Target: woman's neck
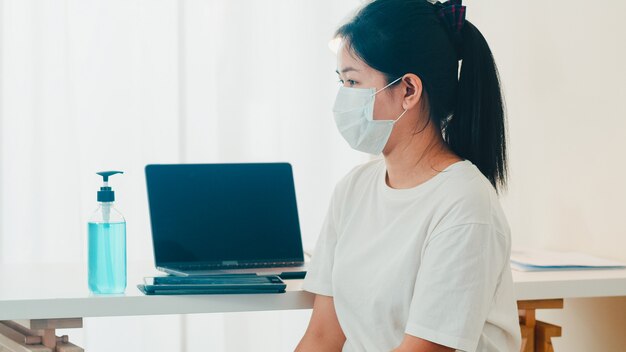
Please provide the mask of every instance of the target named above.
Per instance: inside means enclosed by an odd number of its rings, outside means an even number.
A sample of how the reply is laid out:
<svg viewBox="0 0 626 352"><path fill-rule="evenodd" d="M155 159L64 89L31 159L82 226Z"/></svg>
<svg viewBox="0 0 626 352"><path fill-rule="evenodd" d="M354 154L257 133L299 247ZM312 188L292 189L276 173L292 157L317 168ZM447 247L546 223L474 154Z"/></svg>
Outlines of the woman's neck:
<svg viewBox="0 0 626 352"><path fill-rule="evenodd" d="M384 155L387 170L386 181L390 187L400 189L412 188L429 180L448 166L462 159L452 152L444 141L440 131L437 130L432 123L419 134L408 136L391 148Z"/></svg>

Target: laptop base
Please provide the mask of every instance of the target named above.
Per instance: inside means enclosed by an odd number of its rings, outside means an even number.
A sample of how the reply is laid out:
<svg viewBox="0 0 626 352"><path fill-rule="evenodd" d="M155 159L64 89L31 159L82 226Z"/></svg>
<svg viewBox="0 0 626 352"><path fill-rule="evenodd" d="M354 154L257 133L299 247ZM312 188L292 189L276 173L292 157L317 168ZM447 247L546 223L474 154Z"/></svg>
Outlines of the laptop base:
<svg viewBox="0 0 626 352"><path fill-rule="evenodd" d="M157 267L157 269L171 275L184 277L189 276L218 275L219 274L242 274L251 273L263 275L277 275L282 277L283 273L285 273L284 277L299 276L297 273L305 274L307 270L307 264L298 266L282 267L254 268L230 269L181 270L173 268Z"/></svg>

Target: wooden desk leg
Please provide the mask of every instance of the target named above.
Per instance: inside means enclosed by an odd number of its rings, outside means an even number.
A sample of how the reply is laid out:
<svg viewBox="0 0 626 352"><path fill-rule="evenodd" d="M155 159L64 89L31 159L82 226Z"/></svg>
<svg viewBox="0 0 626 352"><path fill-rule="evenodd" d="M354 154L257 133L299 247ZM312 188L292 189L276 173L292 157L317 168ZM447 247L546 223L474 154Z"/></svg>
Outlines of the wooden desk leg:
<svg viewBox="0 0 626 352"><path fill-rule="evenodd" d="M84 350L68 341L68 336L64 335L60 337L56 336L55 330L61 328L82 328L82 318L68 318L66 319L44 319L28 320L6 321L0 321L0 352L84 352Z"/></svg>
<svg viewBox="0 0 626 352"><path fill-rule="evenodd" d="M552 345L551 338L561 336L561 327L536 320L536 309L559 309L563 308L563 299L551 299L549 300L518 301L518 310L520 326L522 338L522 347L521 352L554 352Z"/></svg>
<svg viewBox="0 0 626 352"><path fill-rule="evenodd" d="M519 318L522 340L522 345L521 352L533 352L535 343L535 328L536 324L535 313L535 309L518 309Z"/></svg>
<svg viewBox="0 0 626 352"><path fill-rule="evenodd" d="M538 352L554 352L551 339L553 337L560 337L562 331L561 327L540 321L538 321L535 330L535 350Z"/></svg>

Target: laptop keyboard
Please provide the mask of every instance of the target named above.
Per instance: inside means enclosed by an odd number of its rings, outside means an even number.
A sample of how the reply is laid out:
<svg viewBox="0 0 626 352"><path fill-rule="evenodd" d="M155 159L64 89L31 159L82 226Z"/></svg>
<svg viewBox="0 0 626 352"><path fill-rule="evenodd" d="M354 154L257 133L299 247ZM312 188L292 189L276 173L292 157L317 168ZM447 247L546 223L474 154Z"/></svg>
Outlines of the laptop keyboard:
<svg viewBox="0 0 626 352"><path fill-rule="evenodd" d="M177 269L182 270L201 270L222 269L226 268L230 269L243 268L261 268L276 267L295 266L302 265L302 262L293 261L287 262L276 262L254 263L239 263L225 264L221 263L211 264L193 264L181 265L177 266Z"/></svg>

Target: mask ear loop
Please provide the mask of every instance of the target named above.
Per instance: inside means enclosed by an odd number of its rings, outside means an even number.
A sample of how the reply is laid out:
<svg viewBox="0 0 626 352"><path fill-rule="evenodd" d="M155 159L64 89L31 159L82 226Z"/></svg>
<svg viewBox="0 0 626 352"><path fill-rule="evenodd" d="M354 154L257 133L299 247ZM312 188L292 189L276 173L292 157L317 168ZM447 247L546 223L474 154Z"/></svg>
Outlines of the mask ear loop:
<svg viewBox="0 0 626 352"><path fill-rule="evenodd" d="M372 96L385 89L393 84L403 78L403 76L401 76L384 87L372 94ZM406 109L394 120L393 121L394 124L402 118L408 110L409 109Z"/></svg>
<svg viewBox="0 0 626 352"><path fill-rule="evenodd" d="M399 77L395 80L390 83L384 87L376 91L372 94L372 96L377 94L379 92L387 88L396 82L403 78L403 76Z"/></svg>
<svg viewBox="0 0 626 352"><path fill-rule="evenodd" d="M405 109L400 115L397 119L394 120L394 124L398 122L405 114L408 110L409 109Z"/></svg>

